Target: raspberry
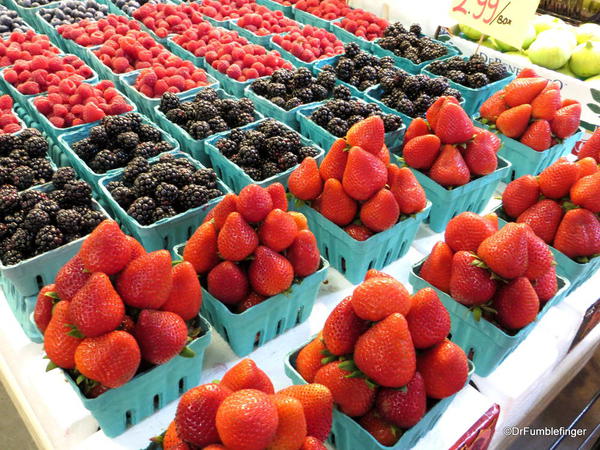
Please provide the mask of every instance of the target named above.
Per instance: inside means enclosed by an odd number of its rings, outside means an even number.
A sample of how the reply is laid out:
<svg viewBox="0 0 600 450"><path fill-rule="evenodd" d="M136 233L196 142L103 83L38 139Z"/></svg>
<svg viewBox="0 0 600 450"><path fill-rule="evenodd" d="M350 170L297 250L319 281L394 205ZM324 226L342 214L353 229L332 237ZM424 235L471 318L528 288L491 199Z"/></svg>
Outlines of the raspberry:
<svg viewBox="0 0 600 450"><path fill-rule="evenodd" d="M95 104L90 102L84 106L83 115L83 122L89 123L97 121L102 119L105 115L104 111L103 111Z"/></svg>

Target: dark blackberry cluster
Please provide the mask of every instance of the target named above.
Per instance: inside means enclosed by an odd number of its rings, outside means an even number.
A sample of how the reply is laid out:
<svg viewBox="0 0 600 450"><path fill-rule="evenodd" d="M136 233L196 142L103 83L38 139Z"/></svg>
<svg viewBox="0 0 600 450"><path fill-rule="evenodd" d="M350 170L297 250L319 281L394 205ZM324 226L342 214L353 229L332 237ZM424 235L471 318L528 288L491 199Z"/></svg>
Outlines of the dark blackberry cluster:
<svg viewBox="0 0 600 450"><path fill-rule="evenodd" d="M448 52L447 48L441 44L421 34L421 27L416 24L412 25L407 31L402 24L398 22L389 26L384 32L383 37L376 42L379 46L392 52L396 55L410 60L415 64L419 64L426 61L431 60L445 56Z"/></svg>
<svg viewBox="0 0 600 450"><path fill-rule="evenodd" d="M303 67L293 70L283 69L279 69L274 72L271 77L258 79L252 83L252 90L258 95L265 97L278 106L286 110L290 110L304 104L320 101L331 96L331 92L335 83L335 77L328 73L322 73L315 77L309 69Z"/></svg>
<svg viewBox="0 0 600 450"><path fill-rule="evenodd" d="M159 220L174 216L187 210L201 205L224 194L218 189L216 173L211 169L198 169L186 158L176 158L171 154L164 154L152 165L142 157L136 157L131 160L126 167L121 180L109 182L106 187L117 202L132 217L142 225L149 225Z"/></svg>
<svg viewBox="0 0 600 450"><path fill-rule="evenodd" d="M88 234L106 217L102 212L93 209L91 190L88 184L81 180L77 180L72 168L65 167L57 170L52 178L53 191L27 190L19 193L14 185L0 185L0 259L4 265L13 265L19 262L61 246Z"/></svg>
<svg viewBox="0 0 600 450"><path fill-rule="evenodd" d="M444 76L458 84L476 89L509 76L508 68L502 62L495 62L487 63L483 57L477 53L465 60L461 57L457 56L444 60L432 62L427 68L431 73Z"/></svg>
<svg viewBox="0 0 600 450"><path fill-rule="evenodd" d="M255 110L253 102L248 98L234 99L222 99L218 97L217 91L211 88L207 88L200 91L195 97L193 101L181 102L177 96L171 93L166 93L162 95L159 109L164 113L168 120L182 127L193 139L202 140L214 134L245 125L255 120Z"/></svg>
<svg viewBox="0 0 600 450"><path fill-rule="evenodd" d="M50 160L46 158L49 148L48 140L36 129L30 128L17 135L11 134L0 134L0 185L11 185L16 187L19 192L33 186L49 182L54 172Z"/></svg>
<svg viewBox="0 0 600 450"><path fill-rule="evenodd" d="M380 115L384 121L386 132L394 131L402 126L402 121L400 117L396 115L388 114L383 113L378 105L357 100L337 98L327 102L312 112L310 119L318 125L325 129L335 136L340 137L345 136L351 126L373 115Z"/></svg>
<svg viewBox="0 0 600 450"><path fill-rule="evenodd" d="M96 173L104 173L110 170L123 167L134 158L138 156L145 158L150 158L172 149L172 145L165 141L160 130L150 125L142 123L142 117L136 113L130 113L120 116L107 116L102 120L101 124L91 128L88 137L74 143L71 149Z"/></svg>
<svg viewBox="0 0 600 450"><path fill-rule="evenodd" d="M268 119L258 124L255 129L247 130L234 130L215 144L221 153L237 165L249 176L256 181L261 181L283 172L295 166L308 156L315 157L319 154L319 150L311 146L304 146L300 135L280 122L273 119Z"/></svg>

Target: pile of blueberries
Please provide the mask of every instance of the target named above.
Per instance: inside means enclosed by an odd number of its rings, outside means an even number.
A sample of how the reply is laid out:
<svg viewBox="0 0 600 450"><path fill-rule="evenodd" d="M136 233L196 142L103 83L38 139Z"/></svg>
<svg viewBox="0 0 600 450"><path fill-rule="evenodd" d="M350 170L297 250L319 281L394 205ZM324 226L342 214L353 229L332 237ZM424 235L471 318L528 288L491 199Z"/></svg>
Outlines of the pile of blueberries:
<svg viewBox="0 0 600 450"><path fill-rule="evenodd" d="M0 37L5 38L12 32L26 32L30 27L19 17L17 12L13 10L10 10L0 4Z"/></svg>
<svg viewBox="0 0 600 450"><path fill-rule="evenodd" d="M114 3L117 7L127 14L127 15L132 16L134 11L141 7L143 5L147 3L158 3L154 0L115 0Z"/></svg>
<svg viewBox="0 0 600 450"><path fill-rule="evenodd" d="M71 0L61 3L60 8L54 8L44 9L40 11L41 16L54 27L57 27L64 24L72 24L87 19L94 21L102 18L108 15L108 6L100 4L93 0L78 1Z"/></svg>

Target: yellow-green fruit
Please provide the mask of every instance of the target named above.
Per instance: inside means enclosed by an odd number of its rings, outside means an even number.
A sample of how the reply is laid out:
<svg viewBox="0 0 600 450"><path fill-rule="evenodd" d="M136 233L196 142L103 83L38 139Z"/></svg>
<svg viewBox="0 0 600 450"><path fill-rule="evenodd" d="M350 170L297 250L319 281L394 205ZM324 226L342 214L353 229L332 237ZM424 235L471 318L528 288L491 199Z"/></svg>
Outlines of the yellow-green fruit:
<svg viewBox="0 0 600 450"><path fill-rule="evenodd" d="M491 38L487 38L482 41L481 45L492 49L497 50L497 48L494 42Z"/></svg>
<svg viewBox="0 0 600 450"><path fill-rule="evenodd" d="M571 76L572 77L577 78L577 77L571 70L569 66L569 64L565 64L564 66L558 69L556 69L556 71L565 75Z"/></svg>
<svg viewBox="0 0 600 450"><path fill-rule="evenodd" d="M536 33L540 33L544 31L548 30L557 26L564 23L561 19L548 15L541 15L533 17L532 24L535 27Z"/></svg>
<svg viewBox="0 0 600 450"><path fill-rule="evenodd" d="M593 23L587 23L583 24L576 29L576 35L578 43L581 44L591 40L592 41L600 41L600 25Z"/></svg>
<svg viewBox="0 0 600 450"><path fill-rule="evenodd" d="M527 33L525 36L522 46L523 49L528 49L532 43L536 40L537 34L534 26L530 25L528 28Z"/></svg>
<svg viewBox="0 0 600 450"><path fill-rule="evenodd" d="M529 48L527 53L531 61L535 64L554 70L563 66L568 62L572 52L571 44L568 40L568 35L574 37L569 31L554 29L542 32Z"/></svg>
<svg viewBox="0 0 600 450"><path fill-rule="evenodd" d="M584 78L589 78L600 74L600 42L593 41L589 41L579 45L572 54L569 65L571 70L579 77Z"/></svg>
<svg viewBox="0 0 600 450"><path fill-rule="evenodd" d="M459 23L459 28L462 33L469 39L477 41L479 40L482 34L482 33L473 28L466 25L460 24Z"/></svg>

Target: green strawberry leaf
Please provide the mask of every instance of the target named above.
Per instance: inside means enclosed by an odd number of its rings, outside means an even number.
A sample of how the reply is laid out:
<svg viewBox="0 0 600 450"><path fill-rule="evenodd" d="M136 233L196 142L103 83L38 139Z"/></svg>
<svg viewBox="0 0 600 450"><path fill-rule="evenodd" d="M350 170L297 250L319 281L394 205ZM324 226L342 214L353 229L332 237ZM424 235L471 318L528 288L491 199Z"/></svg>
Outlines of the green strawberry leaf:
<svg viewBox="0 0 600 450"><path fill-rule="evenodd" d="M497 314L497 310L487 305L481 305L480 307L483 311L494 314Z"/></svg>
<svg viewBox="0 0 600 450"><path fill-rule="evenodd" d="M176 260L172 260L171 263L172 267L173 267L183 262L183 260L182 259L178 259Z"/></svg>
<svg viewBox="0 0 600 450"><path fill-rule="evenodd" d="M369 388L373 390L379 387L378 386L378 385L369 379L367 378L365 378L365 382Z"/></svg>
<svg viewBox="0 0 600 450"><path fill-rule="evenodd" d="M321 359L321 364L324 365L328 364L335 361L337 359L335 355L333 355Z"/></svg>
<svg viewBox="0 0 600 450"><path fill-rule="evenodd" d="M58 368L58 367L54 362L50 361L49 362L46 367L45 371L48 372L54 369Z"/></svg>
<svg viewBox="0 0 600 450"><path fill-rule="evenodd" d="M67 335L81 339L83 339L85 336L79 331L75 325L73 325L69 324L68 327L72 329L67 333Z"/></svg>
<svg viewBox="0 0 600 450"><path fill-rule="evenodd" d="M213 379L215 380L212 380L212 383L216 384L220 384L221 380L217 379Z"/></svg>
<svg viewBox="0 0 600 450"><path fill-rule="evenodd" d="M481 308L477 306L472 309L472 313L475 320L475 321L479 322L482 316L482 310Z"/></svg>
<svg viewBox="0 0 600 450"><path fill-rule="evenodd" d="M321 354L327 357L332 356L334 356L329 350L325 348L326 349L321 350ZM323 344L325 342L321 336L320 340Z"/></svg>
<svg viewBox="0 0 600 450"><path fill-rule="evenodd" d="M342 362L338 367L343 370L349 372L353 373L357 371L358 369L356 365L353 360L349 360Z"/></svg>
<svg viewBox="0 0 600 450"><path fill-rule="evenodd" d="M150 438L150 441L154 443L162 445L162 444L164 440L164 434L163 434Z"/></svg>
<svg viewBox="0 0 600 450"><path fill-rule="evenodd" d="M44 295L53 299L60 300L60 298L57 292L53 291L51 291L44 294Z"/></svg>
<svg viewBox="0 0 600 450"><path fill-rule="evenodd" d="M181 356L185 358L192 358L196 356L196 354L193 350L186 346L182 350L179 354Z"/></svg>
<svg viewBox="0 0 600 450"><path fill-rule="evenodd" d="M85 377L84 376L80 374L81 375L77 376L76 381L75 379L76 383L76 384L80 385L81 383L85 381Z"/></svg>

